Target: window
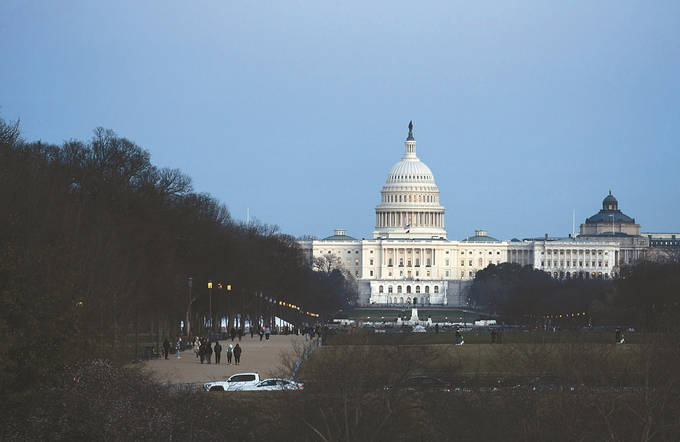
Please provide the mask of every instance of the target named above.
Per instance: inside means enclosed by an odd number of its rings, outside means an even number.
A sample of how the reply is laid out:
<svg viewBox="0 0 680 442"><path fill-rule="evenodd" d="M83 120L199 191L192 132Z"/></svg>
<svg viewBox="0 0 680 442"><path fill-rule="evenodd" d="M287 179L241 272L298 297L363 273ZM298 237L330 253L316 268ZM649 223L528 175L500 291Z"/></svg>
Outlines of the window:
<svg viewBox="0 0 680 442"><path fill-rule="evenodd" d="M449 266L449 261L447 258L445 261L445 266Z"/></svg>
<svg viewBox="0 0 680 442"><path fill-rule="evenodd" d="M449 275L449 273L448 269L445 273L445 275L448 279Z"/></svg>
<svg viewBox="0 0 680 442"><path fill-rule="evenodd" d="M431 276L431 272L429 270L426 272L426 276L429 277Z"/></svg>
<svg viewBox="0 0 680 442"><path fill-rule="evenodd" d="M384 292L384 288L381 284L379 287L379 293L383 293Z"/></svg>
<svg viewBox="0 0 680 442"><path fill-rule="evenodd" d="M392 267L393 265L393 263L392 258L389 258L388 261L388 267Z"/></svg>
<svg viewBox="0 0 680 442"><path fill-rule="evenodd" d="M370 276L374 276L374 273L372 269L370 272Z"/></svg>
<svg viewBox="0 0 680 442"><path fill-rule="evenodd" d="M399 261L399 267L403 267L404 266L403 262L403 258L400 258Z"/></svg>
<svg viewBox="0 0 680 442"><path fill-rule="evenodd" d="M462 266L466 265L463 263L466 261L462 260L461 261L461 266Z"/></svg>
<svg viewBox="0 0 680 442"><path fill-rule="evenodd" d="M397 287L397 293L402 293L402 286L400 285L398 286Z"/></svg>
<svg viewBox="0 0 680 442"><path fill-rule="evenodd" d="M429 293L428 294L430 293L430 288L429 286L425 286L425 293Z"/></svg>
<svg viewBox="0 0 680 442"><path fill-rule="evenodd" d="M434 287L434 293L437 294L439 293L439 287L440 286L436 285Z"/></svg>
<svg viewBox="0 0 680 442"><path fill-rule="evenodd" d="M393 293L393 288L392 286L388 286L388 292L389 294Z"/></svg>
<svg viewBox="0 0 680 442"><path fill-rule="evenodd" d="M416 286L415 289L415 293L419 294L421 292L420 287L421 286Z"/></svg>
<svg viewBox="0 0 680 442"><path fill-rule="evenodd" d="M472 264L472 260L469 260L469 266L470 266L474 265Z"/></svg>
<svg viewBox="0 0 680 442"><path fill-rule="evenodd" d="M373 265L373 259L370 259L369 263L371 264L369 265Z"/></svg>

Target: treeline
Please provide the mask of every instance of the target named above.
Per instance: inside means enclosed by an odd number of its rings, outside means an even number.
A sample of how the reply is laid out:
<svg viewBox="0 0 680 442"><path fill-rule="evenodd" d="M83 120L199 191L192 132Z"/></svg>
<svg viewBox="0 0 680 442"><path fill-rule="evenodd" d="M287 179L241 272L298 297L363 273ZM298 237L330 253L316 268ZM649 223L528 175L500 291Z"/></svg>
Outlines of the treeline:
<svg viewBox="0 0 680 442"><path fill-rule="evenodd" d="M245 224L234 221L225 206L209 195L193 192L190 178L175 169L163 169L152 165L148 151L106 129L97 129L90 141L71 140L59 145L23 141L18 125L0 121L0 375L3 389L24 385L73 359L104 357L133 357L123 344L138 335L175 338L178 334L205 334L212 321L217 330L225 317L231 326L241 327L245 318L268 325L274 315L295 323L318 321L306 312L324 315L342 306L351 295L345 289L348 285L342 275L311 271L296 241L273 226L256 223ZM279 301L299 306L300 310L280 305Z"/></svg>
<svg viewBox="0 0 680 442"><path fill-rule="evenodd" d="M471 288L470 301L475 308L499 314L514 321L533 323L546 321L562 325L621 325L632 326L651 331L668 331L677 329L680 319L680 263L671 260L663 262L645 262L632 266L624 267L618 279L569 279L559 280L540 270L512 263L492 264L477 273Z"/></svg>

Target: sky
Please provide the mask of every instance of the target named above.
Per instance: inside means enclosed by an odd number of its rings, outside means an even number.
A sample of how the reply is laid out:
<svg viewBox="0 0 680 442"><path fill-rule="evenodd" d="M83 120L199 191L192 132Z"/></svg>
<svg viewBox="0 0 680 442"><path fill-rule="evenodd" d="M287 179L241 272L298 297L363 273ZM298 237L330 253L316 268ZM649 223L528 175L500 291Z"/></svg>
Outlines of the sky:
<svg viewBox="0 0 680 442"><path fill-rule="evenodd" d="M645 232L680 232L680 1L667 1L420 1L137 1L59 1L3 0L0 4L0 118L20 121L24 138L60 144L69 139L89 140L95 127L110 128L148 150L157 166L177 168L192 177L195 191L209 193L228 206L234 219L255 218L293 235L329 236L336 227L357 238L372 238L376 207L389 170L402 157L409 120L413 120L419 158L432 169L446 212L448 239L462 239L480 229L499 239L571 234L573 212L577 226L600 209L602 200L611 188L623 212L635 218Z"/></svg>

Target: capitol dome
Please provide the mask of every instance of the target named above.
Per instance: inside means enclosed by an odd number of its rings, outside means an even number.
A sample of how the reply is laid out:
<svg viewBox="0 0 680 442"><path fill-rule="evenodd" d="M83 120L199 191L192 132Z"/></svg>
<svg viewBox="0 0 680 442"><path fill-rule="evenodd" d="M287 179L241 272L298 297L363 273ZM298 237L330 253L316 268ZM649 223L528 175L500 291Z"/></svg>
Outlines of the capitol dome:
<svg viewBox="0 0 680 442"><path fill-rule="evenodd" d="M381 191L381 202L376 208L376 229L373 237L380 238L422 238L433 239L446 238L446 232L444 228L444 207L439 204L439 190L435 182L431 169L416 156L416 142L413 136L413 126L410 122L408 138L405 142L405 153L401 160L393 166L388 174L386 182Z"/></svg>

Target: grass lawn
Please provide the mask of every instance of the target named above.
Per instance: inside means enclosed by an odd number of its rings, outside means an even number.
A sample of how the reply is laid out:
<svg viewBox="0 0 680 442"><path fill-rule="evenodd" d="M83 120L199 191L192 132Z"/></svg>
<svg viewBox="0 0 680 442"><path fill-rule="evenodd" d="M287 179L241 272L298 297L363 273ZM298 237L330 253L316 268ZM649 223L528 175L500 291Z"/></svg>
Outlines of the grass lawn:
<svg viewBox="0 0 680 442"><path fill-rule="evenodd" d="M636 378L641 372L642 359L638 357L639 344L620 345L596 343L514 343L497 345L487 344L467 344L460 346L449 344L367 345L341 345L320 347L302 367L299 378L304 380L306 372L322 371L336 359L341 366L348 355L364 361L367 375L389 377L391 370L399 370L400 361L408 357L415 357L418 363L412 365L411 375L426 374L438 376L448 380L503 377L520 378L549 375L581 382L598 385L626 382Z"/></svg>

